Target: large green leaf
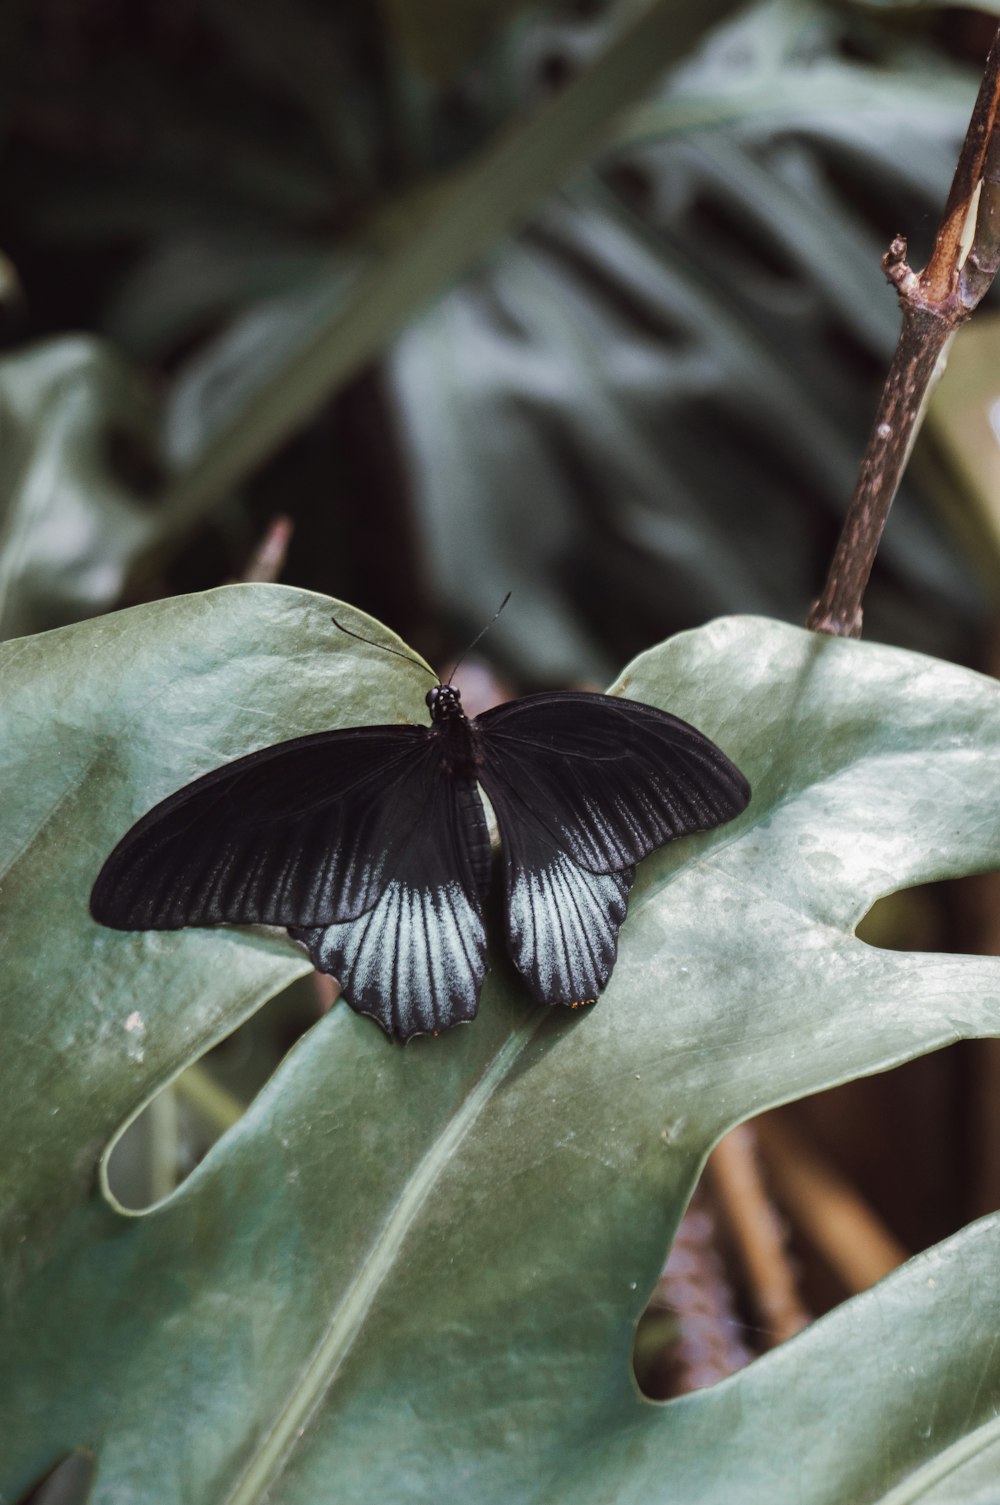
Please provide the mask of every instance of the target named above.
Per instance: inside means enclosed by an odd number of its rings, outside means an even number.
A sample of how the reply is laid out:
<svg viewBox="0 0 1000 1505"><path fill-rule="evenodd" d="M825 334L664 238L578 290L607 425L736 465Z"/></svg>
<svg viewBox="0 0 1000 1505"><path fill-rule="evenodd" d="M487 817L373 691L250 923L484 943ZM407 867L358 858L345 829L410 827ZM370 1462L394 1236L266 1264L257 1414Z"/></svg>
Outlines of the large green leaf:
<svg viewBox="0 0 1000 1505"><path fill-rule="evenodd" d="M3 658L5 788L2 903L5 1286L0 1336L3 1498L13 1498L77 1446L97 1454L95 1503L440 1501L834 1503L911 1498L918 1479L929 1499L971 1499L997 1448L997 1219L971 1228L719 1388L660 1407L639 1398L629 1372L632 1332L707 1149L728 1126L762 1108L895 1063L959 1037L1000 1031L1000 961L882 952L857 941L853 927L876 897L902 885L992 866L1000 859L1000 694L992 681L897 650L821 638L762 620L727 619L648 652L624 674L618 691L669 707L715 735L752 778L755 799L739 822L662 852L642 865L614 979L597 1007L579 1016L528 1005L499 961L473 1025L399 1049L342 1006L301 1040L247 1114L176 1194L147 1215L127 1218L103 1198L94 1175L101 1147L162 1083L303 967L281 935L236 930L129 936L99 930L86 915L87 888L113 840L154 799L228 756L323 725L422 716L422 672L336 634L325 599L275 587L231 587L8 645Z"/></svg>

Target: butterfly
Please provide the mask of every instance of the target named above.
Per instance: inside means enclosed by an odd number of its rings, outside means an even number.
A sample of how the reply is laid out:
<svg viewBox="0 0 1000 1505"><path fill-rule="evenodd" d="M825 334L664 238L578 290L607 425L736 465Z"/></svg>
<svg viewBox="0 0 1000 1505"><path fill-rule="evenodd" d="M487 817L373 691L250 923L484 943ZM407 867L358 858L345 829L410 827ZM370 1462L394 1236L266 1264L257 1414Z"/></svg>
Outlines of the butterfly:
<svg viewBox="0 0 1000 1505"><path fill-rule="evenodd" d="M577 1005L594 1002L611 975L637 862L665 842L727 822L746 808L751 792L745 777L712 741L689 724L654 707L601 694L574 691L529 695L467 719L457 686L439 681L426 695L431 725L360 726L303 736L262 748L203 775L157 804L126 833L104 864L91 892L90 911L99 923L125 931L252 923L281 926L306 947L315 967L338 978L348 1003L400 1041L474 1018L488 962L484 908L492 867L491 840L479 785L490 799L501 841L507 952L531 995L541 1003Z"/></svg>

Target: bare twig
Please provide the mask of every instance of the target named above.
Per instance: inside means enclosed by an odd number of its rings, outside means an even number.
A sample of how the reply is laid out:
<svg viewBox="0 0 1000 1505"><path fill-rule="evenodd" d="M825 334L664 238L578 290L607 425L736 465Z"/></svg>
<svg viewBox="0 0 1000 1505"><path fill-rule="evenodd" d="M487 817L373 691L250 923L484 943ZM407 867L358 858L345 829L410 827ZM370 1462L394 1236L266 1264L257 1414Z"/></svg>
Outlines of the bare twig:
<svg viewBox="0 0 1000 1505"><path fill-rule="evenodd" d="M865 1290L905 1261L908 1254L853 1186L783 1118L770 1114L756 1121L760 1152L771 1185L788 1219L835 1273L846 1291L852 1294Z"/></svg>
<svg viewBox="0 0 1000 1505"><path fill-rule="evenodd" d="M897 235L882 261L888 280L896 287L902 311L902 329L860 469L859 477L823 592L808 616L809 628L845 637L861 635L862 601L888 514L911 450L936 375L943 369L943 356L955 329L970 316L993 280L1000 262L1000 31L998 27L931 257L923 273L912 271L906 260L906 240Z"/></svg>
<svg viewBox="0 0 1000 1505"><path fill-rule="evenodd" d="M277 582L283 569L294 525L290 517L279 515L272 519L265 534L252 553L241 577L244 583Z"/></svg>
<svg viewBox="0 0 1000 1505"><path fill-rule="evenodd" d="M746 1278L749 1293L761 1325L764 1346L776 1346L807 1325L809 1317L801 1301L786 1250L784 1231L764 1186L756 1153L754 1129L745 1123L730 1131L714 1149L707 1165L708 1179Z"/></svg>

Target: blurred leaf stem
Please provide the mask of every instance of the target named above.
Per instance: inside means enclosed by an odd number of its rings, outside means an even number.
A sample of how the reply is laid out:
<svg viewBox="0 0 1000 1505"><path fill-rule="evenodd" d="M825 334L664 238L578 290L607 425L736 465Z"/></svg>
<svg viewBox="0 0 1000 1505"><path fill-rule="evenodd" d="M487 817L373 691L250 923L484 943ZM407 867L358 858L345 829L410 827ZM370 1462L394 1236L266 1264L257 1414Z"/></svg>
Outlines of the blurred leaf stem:
<svg viewBox="0 0 1000 1505"><path fill-rule="evenodd" d="M970 317L992 282L1000 262L1000 27L992 45L931 258L922 273L908 266L906 238L897 234L882 260L887 279L896 287L902 311L902 327L859 472L858 480L821 596L811 610L806 625L819 632L858 637L863 626L862 600L889 511L921 422L933 384L942 371L948 345L957 327Z"/></svg>

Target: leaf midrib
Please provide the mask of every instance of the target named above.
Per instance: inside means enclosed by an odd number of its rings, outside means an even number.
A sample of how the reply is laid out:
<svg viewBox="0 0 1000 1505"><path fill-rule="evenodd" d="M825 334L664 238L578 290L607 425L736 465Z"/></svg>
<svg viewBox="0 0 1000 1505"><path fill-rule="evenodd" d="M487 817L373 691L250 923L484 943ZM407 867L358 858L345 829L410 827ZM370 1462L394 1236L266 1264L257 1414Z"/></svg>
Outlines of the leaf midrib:
<svg viewBox="0 0 1000 1505"><path fill-rule="evenodd" d="M909 1475L880 1498L879 1505L912 1505L967 1462L995 1444L1000 1438L1000 1418L994 1418L954 1442L932 1460Z"/></svg>
<svg viewBox="0 0 1000 1505"><path fill-rule="evenodd" d="M224 1505L256 1505L282 1473L296 1444L300 1441L351 1350L385 1281L390 1277L407 1236L425 1206L427 1197L498 1087L545 1020L536 1016L514 1030L417 1166L372 1243L369 1253L359 1263L359 1272L331 1314L322 1337L272 1426L258 1441L251 1458L232 1490L226 1495Z"/></svg>

